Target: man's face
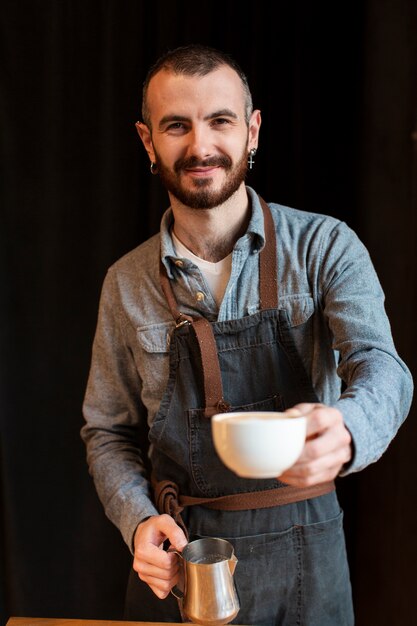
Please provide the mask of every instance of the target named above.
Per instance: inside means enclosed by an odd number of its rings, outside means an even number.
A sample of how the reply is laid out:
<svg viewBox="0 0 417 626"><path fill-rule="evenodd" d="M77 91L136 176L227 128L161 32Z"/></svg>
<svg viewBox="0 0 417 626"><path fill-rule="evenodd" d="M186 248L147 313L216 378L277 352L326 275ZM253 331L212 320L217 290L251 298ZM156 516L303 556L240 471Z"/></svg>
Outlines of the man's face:
<svg viewBox="0 0 417 626"><path fill-rule="evenodd" d="M174 74L163 70L153 77L149 85L147 101L151 119L152 131L142 124L138 130L150 157L157 165L160 176L170 195L188 207L203 209L215 207L226 201L244 182L247 169L247 159L250 148L256 146L260 122L259 113L255 111L248 126L245 120L245 94L239 77L230 67L223 66L203 77L194 77Z"/></svg>

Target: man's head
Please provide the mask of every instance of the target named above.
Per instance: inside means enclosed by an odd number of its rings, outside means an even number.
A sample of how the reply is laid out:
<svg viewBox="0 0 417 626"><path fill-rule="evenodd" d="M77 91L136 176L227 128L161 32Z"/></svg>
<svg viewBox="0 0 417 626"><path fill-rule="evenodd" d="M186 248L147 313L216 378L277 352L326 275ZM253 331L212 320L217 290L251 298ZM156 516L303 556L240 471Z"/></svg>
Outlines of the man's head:
<svg viewBox="0 0 417 626"><path fill-rule="evenodd" d="M189 46L172 51L162 58L150 69L144 85L143 108L144 122L135 124L152 164L152 171L157 170L171 198L171 203L175 200L189 207L203 209L213 208L224 203L238 190L242 191L247 170L248 154L257 147L260 122L260 111L252 111L252 102L246 78L235 62L222 52L200 46Z"/></svg>
<svg viewBox="0 0 417 626"><path fill-rule="evenodd" d="M245 119L248 124L253 109L252 98L248 82L246 76L236 61L226 53L207 46L195 44L180 47L161 56L151 67L148 72L143 85L142 104L142 118L145 124L151 129L151 121L149 107L147 99L149 83L154 76L163 69L178 75L195 76L204 76L213 71L221 66L228 66L234 70L240 78L245 98Z"/></svg>

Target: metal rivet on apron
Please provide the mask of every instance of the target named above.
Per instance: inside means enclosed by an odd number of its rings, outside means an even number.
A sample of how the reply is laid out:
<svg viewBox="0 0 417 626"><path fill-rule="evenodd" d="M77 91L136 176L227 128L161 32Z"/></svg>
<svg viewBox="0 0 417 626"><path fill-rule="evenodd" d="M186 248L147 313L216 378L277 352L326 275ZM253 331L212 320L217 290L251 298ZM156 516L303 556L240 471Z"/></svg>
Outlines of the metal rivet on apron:
<svg viewBox="0 0 417 626"><path fill-rule="evenodd" d="M199 291L196 294L196 300L199 302L204 301L205 297L205 294L203 292Z"/></svg>

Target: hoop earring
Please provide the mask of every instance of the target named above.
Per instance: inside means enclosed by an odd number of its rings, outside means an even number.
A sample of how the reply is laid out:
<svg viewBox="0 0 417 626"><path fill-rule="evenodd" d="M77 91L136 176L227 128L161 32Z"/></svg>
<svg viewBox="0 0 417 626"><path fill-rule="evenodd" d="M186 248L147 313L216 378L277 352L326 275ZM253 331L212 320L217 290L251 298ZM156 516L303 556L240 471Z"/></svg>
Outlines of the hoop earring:
<svg viewBox="0 0 417 626"><path fill-rule="evenodd" d="M253 157L256 155L257 151L257 149L256 148L252 148L249 153L248 158L248 167L251 171L253 167L253 166L255 162Z"/></svg>
<svg viewBox="0 0 417 626"><path fill-rule="evenodd" d="M151 174L156 175L158 172L158 168L156 163L155 162L151 162L150 164L150 168Z"/></svg>

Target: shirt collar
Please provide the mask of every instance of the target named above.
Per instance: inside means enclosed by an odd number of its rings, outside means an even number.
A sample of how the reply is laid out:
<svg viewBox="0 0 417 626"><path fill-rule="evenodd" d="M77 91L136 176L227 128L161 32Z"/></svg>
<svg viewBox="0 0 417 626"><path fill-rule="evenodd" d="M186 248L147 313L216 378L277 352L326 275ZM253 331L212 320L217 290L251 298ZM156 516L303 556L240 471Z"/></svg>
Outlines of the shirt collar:
<svg viewBox="0 0 417 626"><path fill-rule="evenodd" d="M265 233L264 228L263 213L257 193L251 187L246 186L247 193L252 207L252 212L246 233L246 237L249 235L252 241L252 250L258 250L262 249L265 243ZM173 224L173 214L170 206L165 212L162 217L160 229L161 245L161 255L162 261L166 267L169 278L174 278L171 269L171 264L177 257L170 232Z"/></svg>

